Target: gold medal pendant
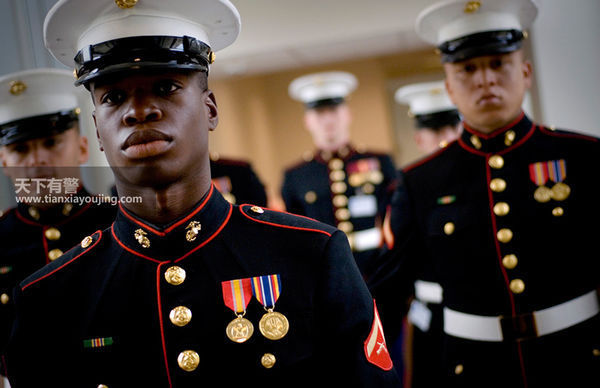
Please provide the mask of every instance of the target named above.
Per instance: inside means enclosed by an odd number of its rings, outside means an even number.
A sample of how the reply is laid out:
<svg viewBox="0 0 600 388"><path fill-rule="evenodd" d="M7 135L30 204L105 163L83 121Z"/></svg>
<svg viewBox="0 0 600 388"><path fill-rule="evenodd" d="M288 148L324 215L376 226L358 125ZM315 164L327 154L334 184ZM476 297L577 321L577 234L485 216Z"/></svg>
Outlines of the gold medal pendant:
<svg viewBox="0 0 600 388"><path fill-rule="evenodd" d="M549 188L545 186L539 186L534 192L534 198L537 202L544 203L550 201L552 198L552 190Z"/></svg>
<svg viewBox="0 0 600 388"><path fill-rule="evenodd" d="M570 194L571 189L570 188L567 184L560 182L558 182L552 187L551 192L551 198L557 201L562 201L566 199Z"/></svg>
<svg viewBox="0 0 600 388"><path fill-rule="evenodd" d="M267 313L263 316L259 322L259 329L262 335L267 338L271 340L278 340L284 337L288 333L289 329L289 323L286 317L282 314L269 309Z"/></svg>
<svg viewBox="0 0 600 388"><path fill-rule="evenodd" d="M233 320L227 325L226 329L226 333L229 339L237 343L242 343L248 340L252 335L254 331L254 328L252 323L241 315Z"/></svg>

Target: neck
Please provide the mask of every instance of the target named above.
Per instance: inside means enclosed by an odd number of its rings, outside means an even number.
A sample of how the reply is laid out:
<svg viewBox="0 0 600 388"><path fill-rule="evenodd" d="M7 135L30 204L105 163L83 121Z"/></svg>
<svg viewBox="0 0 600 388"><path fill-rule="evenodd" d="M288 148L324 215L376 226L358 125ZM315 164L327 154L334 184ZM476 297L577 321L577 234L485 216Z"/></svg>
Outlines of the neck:
<svg viewBox="0 0 600 388"><path fill-rule="evenodd" d="M157 225L166 224L184 215L198 203L210 189L211 182L210 177L210 171L196 175L193 179L182 180L160 187L142 187L123 182L116 181L117 190L120 197L127 197L131 203L126 203L129 201L121 201L122 205L128 210L144 220ZM141 201L136 199L141 197Z"/></svg>

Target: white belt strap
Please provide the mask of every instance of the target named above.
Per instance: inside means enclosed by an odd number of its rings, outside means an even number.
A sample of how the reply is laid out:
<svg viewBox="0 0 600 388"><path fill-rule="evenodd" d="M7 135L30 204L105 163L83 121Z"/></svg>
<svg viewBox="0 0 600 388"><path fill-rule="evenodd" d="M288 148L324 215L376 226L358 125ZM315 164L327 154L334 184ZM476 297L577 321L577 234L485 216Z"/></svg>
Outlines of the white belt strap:
<svg viewBox="0 0 600 388"><path fill-rule="evenodd" d="M382 238L381 232L379 228L372 228L351 233L348 235L351 247L355 251L359 252L367 250L374 249L378 248L381 244Z"/></svg>
<svg viewBox="0 0 600 388"><path fill-rule="evenodd" d="M560 304L528 314L523 314L517 317L479 316L444 308L444 332L455 337L481 341L499 342L511 338L525 338L531 336L542 336L563 330L580 323L594 316L600 312L600 305L597 292L594 290L576 298ZM514 327L520 327L518 334L513 331Z"/></svg>
<svg viewBox="0 0 600 388"><path fill-rule="evenodd" d="M415 297L422 302L440 304L443 299L443 290L440 284L433 282L426 281L420 280L416 280L414 284L415 290Z"/></svg>

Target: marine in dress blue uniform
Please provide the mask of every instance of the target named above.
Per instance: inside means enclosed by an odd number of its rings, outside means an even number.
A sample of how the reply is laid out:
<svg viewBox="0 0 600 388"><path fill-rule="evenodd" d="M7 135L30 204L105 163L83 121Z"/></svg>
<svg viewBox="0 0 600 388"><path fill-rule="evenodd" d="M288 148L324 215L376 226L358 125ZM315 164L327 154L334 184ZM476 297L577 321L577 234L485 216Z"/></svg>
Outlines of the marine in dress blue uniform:
<svg viewBox="0 0 600 388"><path fill-rule="evenodd" d="M405 385L413 387L431 387L443 385L443 366L442 354L443 334L442 309L443 291L435 277L435 272L430 268L425 267L414 284L414 298L411 302L407 317L406 338L399 340L390 351L393 359L406 356ZM396 102L409 106L409 115L414 118L415 142L420 151L428 154L439 150L458 138L462 130L460 115L455 106L449 99L443 80L406 85L398 89L395 94ZM404 216L390 210L388 217L392 231L398 222L396 218ZM392 244L393 236L387 241ZM404 344L402 348L397 343Z"/></svg>
<svg viewBox="0 0 600 388"><path fill-rule="evenodd" d="M131 1L61 0L50 10L45 23L46 44L56 58L72 58L77 50L77 82L88 86L94 97L98 138L115 173L117 190L122 196L137 191L144 197L140 204L122 204L113 226L82 239L80 245L22 282L16 292L17 318L8 353L8 372L14 388L45 385L109 387L153 386L166 387L195 387L207 382L223 386L256 385L305 386L323 378L326 383L354 386L396 386L398 380L389 357L376 307L355 265L345 236L334 228L306 218L263 209L255 205L236 206L226 201L211 183L207 132L215 129L218 119L214 95L206 87L207 71L216 51L232 43L239 33L240 17L230 1ZM45 362L36 364L32 373L31 352ZM80 27L65 23L77 15ZM52 326L42 333L39 329L43 322Z"/></svg>
<svg viewBox="0 0 600 388"><path fill-rule="evenodd" d="M304 161L285 170L281 193L288 212L307 216L337 227L347 234L358 266L362 270L381 245L381 224L390 196L390 188L393 184L396 176L394 164L390 156L385 154L356 149L349 141L349 113L345 98L357 87L357 80L352 74L341 72L326 72L306 75L296 79L290 84L289 91L292 98L303 102L306 108L305 121L318 150L306 156ZM322 124L327 120L334 121L326 125Z"/></svg>
<svg viewBox="0 0 600 388"><path fill-rule="evenodd" d="M450 1L432 5L418 17L417 30L421 36L438 45L445 67L448 92L463 116L464 130L459 140L403 170L403 182L395 193L392 206L396 221L392 223L393 247L380 259L378 276L371 277L371 286L381 311L383 324L388 333L399 325L399 312L410 284L424 268L434 272L443 289L445 386L475 387L480 386L500 387L595 386L600 378L600 344L597 291L599 262L581 254L592 250L598 227L584 223L600 216L596 194L600 187L593 175L593 155L598 153L598 139L573 132L553 129L533 122L519 109L531 72L531 65L520 56L524 32L536 15L536 7L530 0L490 2Z"/></svg>
<svg viewBox="0 0 600 388"><path fill-rule="evenodd" d="M66 174L71 178L79 179L79 166L69 166L64 164L77 164L77 155L65 158L57 153L79 147L79 108L78 91L73 85L72 72L54 69L36 69L9 74L0 78L0 89L2 93L0 100L0 150L5 171L13 180L19 179L14 187L18 197L37 197L41 203L34 203L32 199L19 201L16 206L0 213L0 244L3 248L0 257L0 355L4 349L11 331L14 314L13 288L26 277L63 254L75 245L86 235L110 225L116 213L116 207L105 202L102 197L92 195L77 181L69 190L58 176ZM50 178L56 178L60 185L55 193L65 193L71 189L73 194L64 196L65 203L51 203L37 192L36 183L31 179L43 179L42 183L47 185ZM5 374L3 367L0 373Z"/></svg>
<svg viewBox="0 0 600 388"><path fill-rule="evenodd" d="M227 200L233 204L253 204L263 206L267 206L267 195L263 184L252 166L249 162L242 160L221 157L216 153L210 153L211 179L219 191Z"/></svg>

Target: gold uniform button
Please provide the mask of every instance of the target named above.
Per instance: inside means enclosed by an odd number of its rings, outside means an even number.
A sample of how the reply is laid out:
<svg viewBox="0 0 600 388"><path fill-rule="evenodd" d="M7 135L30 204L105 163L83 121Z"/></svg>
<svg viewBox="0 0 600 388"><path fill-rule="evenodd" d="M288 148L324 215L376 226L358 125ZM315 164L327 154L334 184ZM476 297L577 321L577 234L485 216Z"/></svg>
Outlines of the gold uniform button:
<svg viewBox="0 0 600 388"><path fill-rule="evenodd" d="M6 304L8 303L10 299L8 295L9 294L3 293L0 296L0 303L5 305Z"/></svg>
<svg viewBox="0 0 600 388"><path fill-rule="evenodd" d="M516 294L519 294L523 292L525 288L525 283L520 279L514 279L510 282L509 286L511 291Z"/></svg>
<svg viewBox="0 0 600 388"><path fill-rule="evenodd" d="M185 350L180 353L177 359L178 364L181 369L185 371L190 372L194 370L198 367L200 360L198 353L192 350Z"/></svg>
<svg viewBox="0 0 600 388"><path fill-rule="evenodd" d="M60 257L63 253L63 251L59 249L53 249L48 252L48 258L52 261L53 261Z"/></svg>
<svg viewBox="0 0 600 388"><path fill-rule="evenodd" d="M488 162L491 167L495 169L501 169L504 165L504 159L499 155L492 155L489 159L489 161Z"/></svg>
<svg viewBox="0 0 600 388"><path fill-rule="evenodd" d="M261 362L262 366L268 369L272 368L275 364L276 362L276 358L273 354L269 353L265 353L261 358Z"/></svg>
<svg viewBox="0 0 600 388"><path fill-rule="evenodd" d="M316 201L317 197L316 193L313 191L308 191L307 193L306 191L304 198L307 203L310 204L314 203Z"/></svg>
<svg viewBox="0 0 600 388"><path fill-rule="evenodd" d="M37 208L33 207L29 207L28 209L28 213L33 219L38 220L39 220L40 216L39 210Z"/></svg>
<svg viewBox="0 0 600 388"><path fill-rule="evenodd" d="M182 268L178 266L171 266L166 270L164 275L165 279L169 284L174 285L179 285L183 283L185 281L186 277L186 271Z"/></svg>
<svg viewBox="0 0 600 388"><path fill-rule="evenodd" d="M362 191L366 194L372 194L375 190L375 188L373 184L371 183L365 183L362 187Z"/></svg>
<svg viewBox="0 0 600 388"><path fill-rule="evenodd" d="M336 210L335 215L336 219L340 221L347 221L350 217L350 211L346 208L341 208Z"/></svg>
<svg viewBox="0 0 600 388"><path fill-rule="evenodd" d="M340 222L337 227L339 227L337 228L345 233L349 233L353 231L353 225L351 222L345 221L344 222Z"/></svg>
<svg viewBox="0 0 600 388"><path fill-rule="evenodd" d="M561 207L554 207L552 211L552 215L556 217L562 216L564 213L564 209Z"/></svg>
<svg viewBox="0 0 600 388"><path fill-rule="evenodd" d="M331 189L333 193L338 194L344 193L347 189L347 185L343 182L333 182L331 186Z"/></svg>
<svg viewBox="0 0 600 388"><path fill-rule="evenodd" d="M516 255L512 254L508 254L503 257L502 262L503 266L507 269L513 269L517 266L518 262Z"/></svg>
<svg viewBox="0 0 600 388"><path fill-rule="evenodd" d="M454 223L450 222L447 222L444 226L443 228L444 232L446 235L451 235L453 232L454 234L455 227Z"/></svg>
<svg viewBox="0 0 600 388"><path fill-rule="evenodd" d="M497 233L497 238L500 242L505 243L507 243L512 240L513 236L513 232L510 229L506 228L502 228L504 229L500 229Z"/></svg>
<svg viewBox="0 0 600 388"><path fill-rule="evenodd" d="M463 373L464 369L464 368L462 364L458 364L458 366L457 364L454 371L456 375L459 375Z"/></svg>
<svg viewBox="0 0 600 388"><path fill-rule="evenodd" d="M592 354L594 355L592 356L599 357L600 355L600 349L593 349Z"/></svg>
<svg viewBox="0 0 600 388"><path fill-rule="evenodd" d="M499 202L494 205L493 209L494 213L498 216L504 216L508 214L510 210L510 206L505 202Z"/></svg>
<svg viewBox="0 0 600 388"><path fill-rule="evenodd" d="M190 309L184 306L177 306L170 311L169 317L171 321L175 326L182 327L186 325L191 321L192 317L192 313Z"/></svg>
<svg viewBox="0 0 600 388"><path fill-rule="evenodd" d="M96 387L99 388L110 388L106 385L104 384L100 384Z"/></svg>
<svg viewBox="0 0 600 388"><path fill-rule="evenodd" d="M490 189L495 192L503 192L506 188L507 185L505 180L500 178L495 178L490 181Z"/></svg>
<svg viewBox="0 0 600 388"><path fill-rule="evenodd" d="M344 171L342 170L334 170L330 172L329 177L331 181L340 181L344 180L346 175Z"/></svg>
<svg viewBox="0 0 600 388"><path fill-rule="evenodd" d="M80 244L83 249L84 247L84 249L88 247L92 244L93 240L91 236L86 236L81 242Z"/></svg>
<svg viewBox="0 0 600 388"><path fill-rule="evenodd" d="M252 206L250 210L254 212L255 213L260 214L264 213L264 211L261 207L257 206Z"/></svg>
<svg viewBox="0 0 600 388"><path fill-rule="evenodd" d="M328 164L329 168L333 170L340 170L343 168L344 164L342 160L338 158L334 158L330 160Z"/></svg>
<svg viewBox="0 0 600 388"><path fill-rule="evenodd" d="M334 206L339 208L344 207L348 204L348 197L344 195L335 195L332 200Z"/></svg>
<svg viewBox="0 0 600 388"><path fill-rule="evenodd" d="M49 240L56 241L54 240L59 240L61 236L61 232L56 228L52 227L50 228L48 228L44 233L45 237Z"/></svg>

